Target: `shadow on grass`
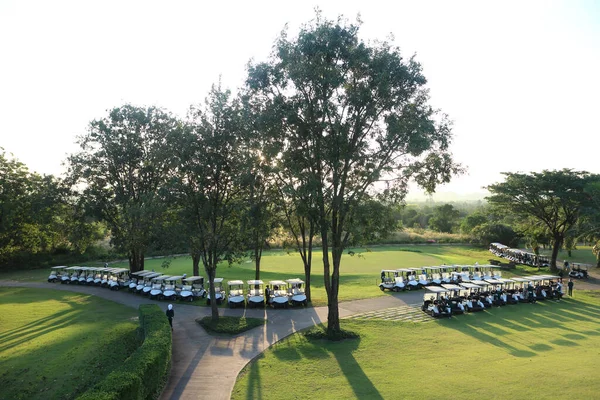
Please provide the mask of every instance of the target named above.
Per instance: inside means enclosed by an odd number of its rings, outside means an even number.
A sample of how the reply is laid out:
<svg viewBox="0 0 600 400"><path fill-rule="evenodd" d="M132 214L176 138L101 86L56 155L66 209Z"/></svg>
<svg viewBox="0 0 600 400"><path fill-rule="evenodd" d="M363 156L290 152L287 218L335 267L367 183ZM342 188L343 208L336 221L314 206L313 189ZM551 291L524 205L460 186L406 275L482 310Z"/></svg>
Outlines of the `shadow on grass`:
<svg viewBox="0 0 600 400"><path fill-rule="evenodd" d="M260 373L260 365L259 360L265 356L260 355L249 365L247 373L248 377L248 383L246 393L246 399L263 399L262 388L262 383Z"/></svg>
<svg viewBox="0 0 600 400"><path fill-rule="evenodd" d="M538 353L553 349L553 345L563 347L569 347L580 346L582 341L591 336L598 336L598 332L590 329L590 324L597 324L600 313L600 306L571 299L563 302L549 301L541 303L520 305L515 308L495 308L482 313L457 317L450 321L437 321L438 324L457 330L480 341L503 349L515 357L535 357ZM561 331L561 337L550 341L550 344L540 343L530 343L526 335L531 332L531 341L535 341L540 329L557 329ZM514 336L515 331L519 334Z"/></svg>

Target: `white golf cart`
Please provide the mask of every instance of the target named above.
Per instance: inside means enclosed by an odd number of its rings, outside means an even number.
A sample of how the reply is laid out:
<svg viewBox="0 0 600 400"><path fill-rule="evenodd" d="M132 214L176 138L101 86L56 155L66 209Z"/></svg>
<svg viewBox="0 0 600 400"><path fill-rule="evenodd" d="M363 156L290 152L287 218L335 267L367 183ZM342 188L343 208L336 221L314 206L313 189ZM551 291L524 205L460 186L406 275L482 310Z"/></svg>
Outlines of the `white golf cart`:
<svg viewBox="0 0 600 400"><path fill-rule="evenodd" d="M66 266L54 266L56 267L51 267L51 271L49 276L48 278L48 282L55 283L59 281L66 272L65 273Z"/></svg>
<svg viewBox="0 0 600 400"><path fill-rule="evenodd" d="M111 290L119 290L123 287L127 287L129 283L129 269L125 268L115 268L111 273L111 277L109 281L108 286Z"/></svg>
<svg viewBox="0 0 600 400"><path fill-rule="evenodd" d="M265 306L264 284L262 280L248 280L247 283L248 287L247 294L247 303L250 308L258 306Z"/></svg>
<svg viewBox="0 0 600 400"><path fill-rule="evenodd" d="M269 281L268 290L269 295L267 298L267 302L274 308L280 307L287 308L289 301L287 286L287 282L279 280Z"/></svg>
<svg viewBox="0 0 600 400"><path fill-rule="evenodd" d="M87 283L87 279L88 275L90 272L90 267L85 266L81 266L80 269L78 277L78 281L77 283L81 285L85 285Z"/></svg>
<svg viewBox="0 0 600 400"><path fill-rule="evenodd" d="M145 295L146 294L151 290L152 284L152 279L161 275L163 274L155 272L151 272L147 274L144 274L141 280L138 280L138 284L135 289L136 293Z"/></svg>
<svg viewBox="0 0 600 400"><path fill-rule="evenodd" d="M177 298L182 289L182 282L183 276L172 276L165 279L164 283L163 291L160 299L173 300Z"/></svg>
<svg viewBox="0 0 600 400"><path fill-rule="evenodd" d="M307 306L307 298L303 286L305 282L298 278L294 278L286 280L288 284L288 296L290 299L292 305L302 305Z"/></svg>
<svg viewBox="0 0 600 400"><path fill-rule="evenodd" d="M386 289L397 292L404 290L406 285L403 277L401 274L401 270L381 270L381 279L382 281L379 285L380 290L383 291Z"/></svg>
<svg viewBox="0 0 600 400"><path fill-rule="evenodd" d="M449 297L448 301L453 315L456 314L462 314L466 312L466 301L469 294L468 290L458 285L454 284L442 284L441 287L447 290Z"/></svg>
<svg viewBox="0 0 600 400"><path fill-rule="evenodd" d="M480 285L478 285L473 282L464 282L459 284L459 286L464 288L468 293L466 301L466 307L467 311L472 312L482 311L486 308L484 303L485 297L480 293L482 289Z"/></svg>
<svg viewBox="0 0 600 400"><path fill-rule="evenodd" d="M441 271L441 267L436 266L432 266L430 267L426 267L427 273L429 277L430 281L430 283L434 285L439 286L443 283Z"/></svg>
<svg viewBox="0 0 600 400"><path fill-rule="evenodd" d="M171 276L166 275L162 275L152 279L152 286L150 291L149 292L149 297L150 299L155 298L162 299L163 293L165 286L165 280Z"/></svg>
<svg viewBox="0 0 600 400"><path fill-rule="evenodd" d="M223 278L214 278L215 299L217 304L221 304L223 300L224 300L226 295L225 291L223 287ZM207 305L210 305L211 303L210 293L209 282L207 282L207 288L206 286L207 294Z"/></svg>
<svg viewBox="0 0 600 400"><path fill-rule="evenodd" d="M428 286L430 287L425 287L426 291L423 298L422 311L423 311L435 318L445 317L449 318L452 316L452 312L447 300L450 294L447 289L435 286Z"/></svg>
<svg viewBox="0 0 600 400"><path fill-rule="evenodd" d="M89 267L86 276L86 285L93 285L96 277L97 272L99 268L97 267Z"/></svg>
<svg viewBox="0 0 600 400"><path fill-rule="evenodd" d="M104 273L107 269L108 268L102 267L98 268L97 267L94 274L94 278L92 284L96 286L98 286L101 284Z"/></svg>
<svg viewBox="0 0 600 400"><path fill-rule="evenodd" d="M204 287L204 278L201 276L191 276L183 279L183 284L182 289L179 295L181 300L186 300L191 302L197 298L203 298L206 294Z"/></svg>
<svg viewBox="0 0 600 400"><path fill-rule="evenodd" d="M69 273L70 271L69 277L69 281L66 283L79 283L79 276L82 269L82 267L78 266L68 267Z"/></svg>
<svg viewBox="0 0 600 400"><path fill-rule="evenodd" d="M244 290L243 292L244 282L241 280L232 280L227 282L228 288L228 295L227 299L229 307L232 308L239 306L244 307L245 303Z"/></svg>
<svg viewBox="0 0 600 400"><path fill-rule="evenodd" d="M131 278L129 282L128 288L130 292L136 291L135 290L137 286L137 285L143 282L143 277L147 275L152 273L152 271L148 271L142 270L144 271L139 271L131 273Z"/></svg>

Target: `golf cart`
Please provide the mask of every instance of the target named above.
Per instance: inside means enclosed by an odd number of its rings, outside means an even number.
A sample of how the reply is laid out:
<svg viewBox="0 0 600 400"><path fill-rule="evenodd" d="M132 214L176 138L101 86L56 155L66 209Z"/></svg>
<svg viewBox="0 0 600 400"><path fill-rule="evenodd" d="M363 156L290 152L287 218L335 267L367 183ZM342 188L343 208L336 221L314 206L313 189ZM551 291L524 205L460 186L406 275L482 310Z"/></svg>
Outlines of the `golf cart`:
<svg viewBox="0 0 600 400"><path fill-rule="evenodd" d="M455 284L442 284L441 287L447 290L449 294L449 298L448 303L450 307L453 314L463 314L466 310L466 300L468 296L469 291L462 287Z"/></svg>
<svg viewBox="0 0 600 400"><path fill-rule="evenodd" d="M111 290L120 290L121 287L127 287L129 284L129 269L125 268L115 268L111 273L111 277L109 281L108 286Z"/></svg>
<svg viewBox="0 0 600 400"><path fill-rule="evenodd" d="M179 295L181 300L187 300L191 302L196 298L205 296L206 292L204 288L204 278L201 276L191 276L183 279L183 284L182 289Z"/></svg>
<svg viewBox="0 0 600 400"><path fill-rule="evenodd" d="M100 286L105 287L107 287L110 279L111 278L111 274L114 268L106 268L103 270L102 277L102 278L100 282Z"/></svg>
<svg viewBox="0 0 600 400"><path fill-rule="evenodd" d="M441 276L442 283L448 284L452 283L452 267L445 266L441 266L440 268L439 266L439 272Z"/></svg>
<svg viewBox="0 0 600 400"><path fill-rule="evenodd" d="M514 280L505 278L499 278L496 280L501 281L504 289L505 300L506 304L513 305L519 303L519 294L516 288L516 283Z"/></svg>
<svg viewBox="0 0 600 400"><path fill-rule="evenodd" d="M171 276L166 275L162 275L152 279L152 284L151 288L149 292L146 292L149 294L149 298L151 299L155 298L162 299L164 290L165 288L165 280ZM145 287L144 290L146 289Z"/></svg>
<svg viewBox="0 0 600 400"><path fill-rule="evenodd" d="M215 299L217 304L221 304L224 299L226 294L224 289L223 286L223 278L214 278ZM210 290L210 282L207 282L207 297L206 295L207 301L207 305L211 305Z"/></svg>
<svg viewBox="0 0 600 400"><path fill-rule="evenodd" d="M66 272L65 273L66 266L54 266L56 267L51 267L51 272L48 278L48 282L54 283L59 281Z"/></svg>
<svg viewBox="0 0 600 400"><path fill-rule="evenodd" d="M588 265L586 264L572 264L572 268L568 275L572 278L585 279L587 279L589 275L588 274Z"/></svg>
<svg viewBox="0 0 600 400"><path fill-rule="evenodd" d="M97 267L89 267L86 276L86 285L94 285L94 281L98 272L99 268Z"/></svg>
<svg viewBox="0 0 600 400"><path fill-rule="evenodd" d="M161 275L163 274L155 272L151 272L147 274L144 274L138 281L138 283L135 289L135 292L139 294L144 294L148 293L151 289L152 285L152 279ZM148 288L147 291L143 289Z"/></svg>
<svg viewBox="0 0 600 400"><path fill-rule="evenodd" d="M386 289L393 291L398 292L405 289L405 285L404 280L402 276L400 276L400 270L381 270L381 277L382 281L379 285L380 290L383 291Z"/></svg>
<svg viewBox="0 0 600 400"><path fill-rule="evenodd" d="M466 307L467 311L472 312L476 312L485 310L485 305L483 301L485 297L481 293L481 286L471 282L462 282L459 286L463 287L468 293L466 300Z"/></svg>
<svg viewBox="0 0 600 400"><path fill-rule="evenodd" d="M524 278L520 277L514 277L510 279L514 282L513 283L511 291L512 293L512 297L515 298L515 293L519 303L525 303L529 302L527 295L527 290L529 283L529 279Z"/></svg>
<svg viewBox="0 0 600 400"><path fill-rule="evenodd" d="M439 286L443 283L442 278L441 271L441 267L433 266L432 267L428 267L425 269L429 270L428 276L430 277L430 283L433 285Z"/></svg>
<svg viewBox="0 0 600 400"><path fill-rule="evenodd" d="M491 292L492 286L486 281L480 280L482 281L473 281L472 283L480 287L479 296L480 300L482 301L486 308L490 308L494 305L493 301L493 297Z"/></svg>
<svg viewBox="0 0 600 400"><path fill-rule="evenodd" d="M69 271L69 280L65 283L79 283L79 276L82 267L78 266L75 266L67 268Z"/></svg>
<svg viewBox="0 0 600 400"><path fill-rule="evenodd" d="M247 283L248 287L247 294L247 303L250 308L258 306L265 306L265 297L263 288L264 284L262 280L248 280Z"/></svg>
<svg viewBox="0 0 600 400"><path fill-rule="evenodd" d="M131 278L129 282L128 288L130 292L136 291L135 290L137 286L137 285L143 282L143 277L154 272L150 271L136 271L138 272L131 273Z"/></svg>
<svg viewBox="0 0 600 400"><path fill-rule="evenodd" d="M80 271L78 277L78 281L77 283L81 285L86 285L87 283L87 279L88 275L90 272L90 267L85 266L81 266L83 267L80 267Z"/></svg>
<svg viewBox="0 0 600 400"><path fill-rule="evenodd" d="M280 307L287 308L289 301L287 286L287 282L279 280L275 280L269 282L267 289L269 296L265 296L268 304L269 304L274 308Z"/></svg>
<svg viewBox="0 0 600 400"><path fill-rule="evenodd" d="M307 298L303 286L305 282L298 278L293 278L295 279L290 279L286 280L288 287L288 296L290 299L292 305L302 305L307 306Z"/></svg>
<svg viewBox="0 0 600 400"><path fill-rule="evenodd" d="M245 303L245 299L243 290L244 282L241 280L232 280L228 282L228 297L227 299L229 307L232 308L239 306L244 307Z"/></svg>
<svg viewBox="0 0 600 400"><path fill-rule="evenodd" d="M450 307L446 299L449 293L445 288L435 286L425 287L426 291L424 295L423 300L422 311L423 311L435 318L445 317L449 318L453 315Z"/></svg>
<svg viewBox="0 0 600 400"><path fill-rule="evenodd" d="M183 278L183 276L172 276L165 279L164 282L164 286L162 294L161 299L173 300L177 298L178 294L182 289L181 281Z"/></svg>
<svg viewBox="0 0 600 400"><path fill-rule="evenodd" d="M496 279L489 279L485 280L491 285L490 293L492 298L493 305L500 306L505 306L508 302L507 296L504 290L504 282Z"/></svg>

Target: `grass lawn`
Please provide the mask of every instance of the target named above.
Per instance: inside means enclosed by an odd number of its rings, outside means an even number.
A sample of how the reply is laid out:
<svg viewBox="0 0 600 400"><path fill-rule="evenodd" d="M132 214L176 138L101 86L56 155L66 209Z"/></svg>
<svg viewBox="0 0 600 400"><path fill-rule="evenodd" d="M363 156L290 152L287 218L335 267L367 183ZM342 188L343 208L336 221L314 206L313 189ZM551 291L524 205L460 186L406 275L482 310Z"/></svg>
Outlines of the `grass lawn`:
<svg viewBox="0 0 600 400"><path fill-rule="evenodd" d="M390 294L381 292L378 286L381 269L390 269L427 266L461 264L487 264L489 259L495 258L487 249L465 246L444 245L374 246L368 253L361 249L352 249L361 255L352 256L345 254L342 259L339 300L343 301L376 297ZM261 278L265 281L280 279L303 278L303 267L299 254L289 254L280 250L264 252L261 265ZM167 273L171 275L192 274L192 264L190 256L173 258L168 269L162 268L163 259L146 260L144 269ZM313 270L311 282L314 306L322 306L327 304L323 280L320 252L316 251L313 258ZM235 264L230 267L224 263L218 267L217 276L226 280L240 279L245 280L254 279L254 263L248 260L241 264ZM49 269L0 274L0 279L13 279L25 281L45 281L49 273ZM590 248L583 247L573 252L572 261L583 262L593 257ZM518 275L537 273L537 269L521 269L514 271ZM111 264L116 267L128 267L127 262ZM204 301L193 303L205 305ZM561 254L560 259L567 254Z"/></svg>
<svg viewBox="0 0 600 400"><path fill-rule="evenodd" d="M283 393L291 399L343 399L354 398L369 399L416 398L439 399L497 399L520 398L550 399L561 398L586 399L597 398L600 384L596 374L600 353L600 292L576 292L574 298L557 303L552 301L495 308L489 311L425 323L347 320L342 322L342 327L360 333L360 339L332 342L308 339L301 333L293 335L272 347L242 371L234 388L232 399L266 399L278 397Z"/></svg>
<svg viewBox="0 0 600 400"><path fill-rule="evenodd" d="M0 288L0 399L72 399L100 380L126 359L139 345L137 332L138 324L136 310L92 296L45 289Z"/></svg>

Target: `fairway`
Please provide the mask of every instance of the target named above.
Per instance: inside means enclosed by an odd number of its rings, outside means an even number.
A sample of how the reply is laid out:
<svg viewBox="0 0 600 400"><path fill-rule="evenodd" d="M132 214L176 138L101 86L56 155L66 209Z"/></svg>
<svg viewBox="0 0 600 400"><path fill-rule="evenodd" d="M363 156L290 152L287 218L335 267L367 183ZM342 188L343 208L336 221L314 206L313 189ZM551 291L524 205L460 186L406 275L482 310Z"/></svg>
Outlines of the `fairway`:
<svg viewBox="0 0 600 400"><path fill-rule="evenodd" d="M0 288L0 395L0 399L72 399L100 380L125 360L139 346L137 332L138 324L136 310L93 296L46 289Z"/></svg>
<svg viewBox="0 0 600 400"><path fill-rule="evenodd" d="M468 314L450 319L421 323L345 320L341 327L360 333L360 339L335 342L307 339L300 332L276 344L242 371L234 389L232 399L267 399L276 397L284 390L292 399L346 399L350 398L373 399L412 398L444 399L453 398L471 399L475 397L489 399L524 398L547 399L563 398L584 399L597 398L600 383L597 378L597 368L600 351L600 292L576 292L576 298L563 301L500 307L483 313ZM294 381L293 388L288 385L291 377Z"/></svg>

